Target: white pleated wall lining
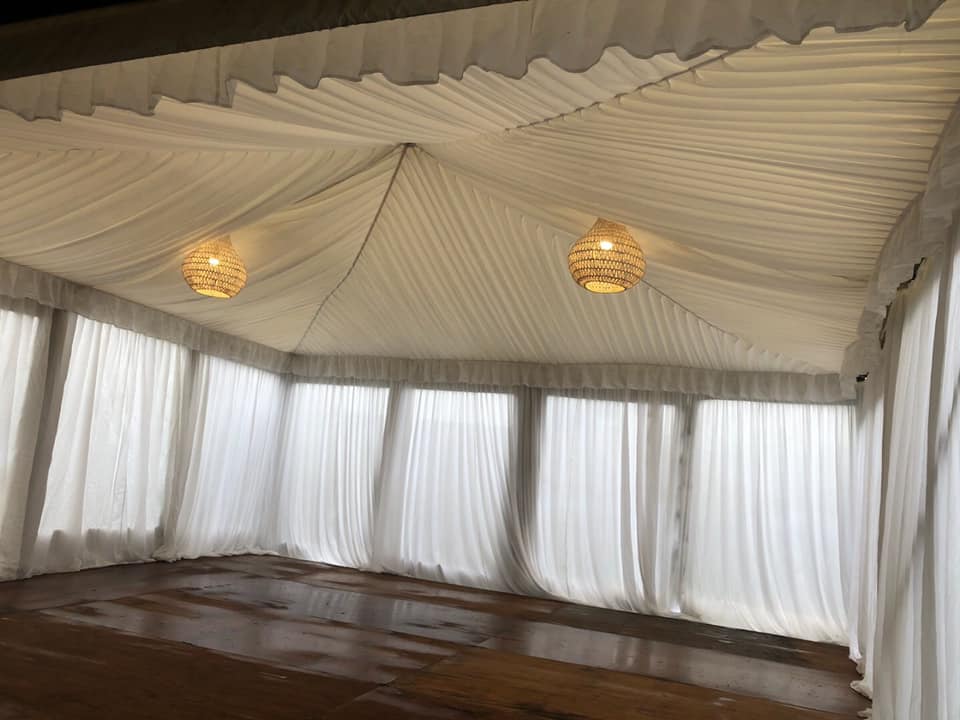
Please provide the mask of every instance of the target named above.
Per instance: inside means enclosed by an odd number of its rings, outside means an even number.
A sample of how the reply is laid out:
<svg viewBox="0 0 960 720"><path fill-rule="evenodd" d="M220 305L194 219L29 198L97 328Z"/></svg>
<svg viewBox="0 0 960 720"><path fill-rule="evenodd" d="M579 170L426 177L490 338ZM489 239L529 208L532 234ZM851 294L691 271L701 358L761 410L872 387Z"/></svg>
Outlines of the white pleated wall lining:
<svg viewBox="0 0 960 720"><path fill-rule="evenodd" d="M68 313L57 313L51 327L33 327L30 309L13 305L0 316L7 354L17 359L13 380L20 385L47 367L39 330L54 339L45 398L30 396L23 414L43 419L36 453L31 453L34 435L13 435L12 456L29 454L33 464L9 478L13 496L29 499L7 509L22 529L23 548L2 542L3 578L136 561L250 553L283 553L318 561L666 615L693 615L709 623L724 619L708 594L690 585L683 594L688 482L696 489L701 479L687 472L696 434L738 433L743 423L736 418L719 428L692 421L704 399L682 394L414 383L364 384L307 381L239 364ZM837 623L819 599L842 591L835 566L812 564L803 571L809 586L789 609L738 584L730 590L747 612L740 625L838 641ZM852 404L778 405L780 413L753 425L756 433L772 422L767 444L740 468L754 484L777 475L763 458L833 446L838 437L820 426L806 426L798 417L846 417ZM791 488L797 511L784 523L775 497L757 499L777 543L790 531L818 545L837 542L836 522L847 513L817 515L821 484L797 482ZM778 586L797 568L780 562L759 579ZM716 462L736 468L742 450L731 444ZM731 402L746 416L756 402ZM727 489L721 493L735 504L738 496ZM827 485L833 476L818 466Z"/></svg>

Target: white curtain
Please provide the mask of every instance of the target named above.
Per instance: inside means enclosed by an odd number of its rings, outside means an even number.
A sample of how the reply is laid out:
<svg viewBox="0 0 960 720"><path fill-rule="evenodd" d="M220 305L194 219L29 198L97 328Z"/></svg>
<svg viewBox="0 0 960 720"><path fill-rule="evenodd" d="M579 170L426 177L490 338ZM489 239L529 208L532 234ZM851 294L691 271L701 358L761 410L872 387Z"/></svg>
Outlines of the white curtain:
<svg viewBox="0 0 960 720"><path fill-rule="evenodd" d="M896 369L892 375L894 396L889 421L890 426L886 451L888 467L884 479L882 506L878 607L873 686L876 717L887 719L936 717L922 714L922 679L923 670L921 639L923 618L924 566L928 550L925 538L926 475L929 404L940 268L928 265L920 279L902 298L902 328L895 334L893 350L898 352Z"/></svg>
<svg viewBox="0 0 960 720"><path fill-rule="evenodd" d="M375 497L390 390L386 387L307 382L297 382L292 385L285 418L282 445L276 545L281 554L351 567L368 568L372 562Z"/></svg>
<svg viewBox="0 0 960 720"><path fill-rule="evenodd" d="M850 516L840 487L851 478L855 408L851 405L818 406L717 400L699 401L694 425L689 530L684 591L685 610L706 622L817 640L843 642L846 638L846 618L841 577L841 523Z"/></svg>
<svg viewBox="0 0 960 720"><path fill-rule="evenodd" d="M957 540L957 522L960 517L960 428L956 414L960 411L960 241L955 237L945 254L929 257L913 285L896 300L888 321L884 359L892 367L884 382L887 400L883 444L873 443L874 457L884 465L874 646L865 668L864 688L873 690L875 719L921 718L925 720L956 720L960 715L960 544Z"/></svg>
<svg viewBox="0 0 960 720"><path fill-rule="evenodd" d="M75 317L67 351L69 360L61 397L46 481L41 519L29 568L30 573L65 571L108 564L150 559L161 541L161 524L167 489L172 476L182 396L182 383L189 352L180 346L82 317Z"/></svg>
<svg viewBox="0 0 960 720"><path fill-rule="evenodd" d="M517 392L405 387L400 389L396 410L388 425L389 438L385 451L375 544L375 563L378 569L441 581L498 589L513 589L517 573L511 562L509 540L514 506L511 500L511 487L517 484L519 458L517 445L520 405Z"/></svg>
<svg viewBox="0 0 960 720"><path fill-rule="evenodd" d="M16 576L19 562L29 483L40 418L47 359L47 353L52 314L50 309L26 300L11 300L0 296L0 581Z"/></svg>
<svg viewBox="0 0 960 720"><path fill-rule="evenodd" d="M850 513L845 524L850 533L842 545L847 550L848 563L844 571L848 632L847 640L850 653L864 679L853 686L867 697L872 697L872 676L874 631L876 620L880 511L883 465L882 451L884 434L886 364L881 364L861 386L857 407L854 467L850 485Z"/></svg>
<svg viewBox="0 0 960 720"><path fill-rule="evenodd" d="M33 315L0 315L2 332L13 332L30 356L5 345L2 381L22 390L36 372L43 379L41 340L49 334L64 351L55 353L42 411L23 416L44 426L40 444L9 487L29 495L16 532L30 547L6 551L8 571L47 572L136 560L266 552L649 613L694 615L707 621L816 639L843 640L848 589L842 576L855 557L842 551L844 518L857 498L839 480L851 475L853 406L722 401L681 394L615 390L564 391L533 388L303 381L236 363L67 313L59 313L68 331L46 333Z"/></svg>
<svg viewBox="0 0 960 720"><path fill-rule="evenodd" d="M960 233L954 240L942 281L935 344L934 382L929 443L927 502L926 509L930 516L928 534L931 555L930 564L925 573L925 615L921 645L926 668L923 673L924 711L937 720L957 720L960 716L960 530L957 525L960 521Z"/></svg>
<svg viewBox="0 0 960 720"><path fill-rule="evenodd" d="M693 404L682 396L632 392L545 394L538 435L537 472L533 490L531 528L531 561L538 584L551 595L587 604L642 612L667 613L679 611L676 577L686 479L682 464L686 422Z"/></svg>
<svg viewBox="0 0 960 720"><path fill-rule="evenodd" d="M158 553L166 559L184 557L271 552L268 539L276 536L275 514L278 479L280 430L288 382L283 376L218 358L202 355L198 358L192 383L192 399L181 447L185 457L178 470L179 484L172 487L168 523L174 528L171 540Z"/></svg>

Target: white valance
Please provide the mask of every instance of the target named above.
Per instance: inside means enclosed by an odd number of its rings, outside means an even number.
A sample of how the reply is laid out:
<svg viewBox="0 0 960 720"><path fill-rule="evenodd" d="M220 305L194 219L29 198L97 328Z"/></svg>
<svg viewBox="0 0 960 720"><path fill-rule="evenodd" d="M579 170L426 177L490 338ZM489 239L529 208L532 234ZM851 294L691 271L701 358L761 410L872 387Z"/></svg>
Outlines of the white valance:
<svg viewBox="0 0 960 720"><path fill-rule="evenodd" d="M552 389L623 389L672 392L728 399L746 399L797 402L836 402L853 398L855 394L853 383L842 383L838 374L807 375L799 373L719 371L695 368L652 366L629 364L550 364L478 361L400 359L396 358L298 355L293 357L292 370L294 375L307 378L350 380L368 382L401 382L419 384L448 384L486 386L525 386Z"/></svg>
<svg viewBox="0 0 960 720"><path fill-rule="evenodd" d="M773 0L653 0L531 0L348 27L65 71L0 83L0 106L28 118L57 118L64 110L90 115L96 106L112 106L148 114L161 97L229 106L238 80L265 91L276 91L278 77L286 76L305 86L315 88L322 76L356 80L366 74L381 73L396 84L433 83L442 75L458 78L473 65L513 78L524 76L532 59L546 58L567 71L582 72L595 64L607 48L619 46L638 58L671 51L685 60L711 49L747 48L769 33L796 44L812 29L823 26L849 31L904 24L911 30L926 21L941 0L812 0L802 3Z"/></svg>
<svg viewBox="0 0 960 720"><path fill-rule="evenodd" d="M872 371L878 366L880 355L879 334L887 313L887 307L893 300L899 287L913 277L914 268L923 258L932 256L943 248L949 240L951 230L960 219L960 118L960 104L958 104L946 124L930 163L926 189L907 207L894 227L878 259L867 290L864 309L858 328L859 339L847 349L841 373L842 377L852 377Z"/></svg>

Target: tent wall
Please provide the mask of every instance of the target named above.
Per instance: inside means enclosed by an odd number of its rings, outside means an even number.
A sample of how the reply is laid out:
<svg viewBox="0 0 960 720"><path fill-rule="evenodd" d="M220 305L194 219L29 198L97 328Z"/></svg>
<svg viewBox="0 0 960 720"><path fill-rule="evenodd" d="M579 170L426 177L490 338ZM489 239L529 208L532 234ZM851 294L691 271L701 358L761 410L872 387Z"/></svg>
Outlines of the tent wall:
<svg viewBox="0 0 960 720"><path fill-rule="evenodd" d="M4 353L15 353L2 376L11 387L43 388L21 398L8 416L42 420L34 453L31 433L8 432L14 457L33 457L9 467L5 480L6 514L19 516L4 530L4 577L80 569L113 563L254 552L273 552L368 569L553 597L635 611L693 616L707 621L833 641L846 637L840 550L848 510L841 486L850 473L853 404L795 404L712 399L698 395L611 390L309 380L250 367L63 311L53 314L20 301L3 307ZM779 599L786 590L795 595L791 604ZM789 492L779 492L789 468Z"/></svg>
<svg viewBox="0 0 960 720"><path fill-rule="evenodd" d="M956 714L960 585L951 520L959 513L960 454L955 412L960 376L960 238L926 258L917 280L891 306L878 365L862 388L858 408L848 403L781 403L642 391L310 379L256 368L29 301L5 299L0 307L3 466L1 555L3 578L134 561L249 552L273 552L349 566L510 590L641 612L682 615L720 624L848 643L866 675L860 689L875 695L876 717L949 718Z"/></svg>
<svg viewBox="0 0 960 720"><path fill-rule="evenodd" d="M859 607L862 613L853 625L865 676L862 689L874 696L874 717L883 720L906 718L945 720L960 715L960 570L956 526L960 511L960 429L957 412L960 389L960 238L955 224L951 242L926 260L915 283L897 298L888 318L880 369L869 378L860 404L863 485L869 521L864 527L866 553L860 571Z"/></svg>

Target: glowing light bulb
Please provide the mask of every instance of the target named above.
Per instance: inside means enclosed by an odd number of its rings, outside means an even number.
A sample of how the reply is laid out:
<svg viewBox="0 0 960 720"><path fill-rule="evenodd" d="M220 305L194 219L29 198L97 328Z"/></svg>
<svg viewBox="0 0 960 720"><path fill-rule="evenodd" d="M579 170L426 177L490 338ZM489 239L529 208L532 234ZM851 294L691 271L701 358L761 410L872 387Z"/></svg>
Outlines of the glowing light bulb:
<svg viewBox="0 0 960 720"><path fill-rule="evenodd" d="M214 257L210 257L208 261L211 266L218 266L220 262L218 258Z"/></svg>
<svg viewBox="0 0 960 720"><path fill-rule="evenodd" d="M603 240L599 242L599 248L604 251L608 251L612 250L614 246L612 242L607 240Z"/></svg>

